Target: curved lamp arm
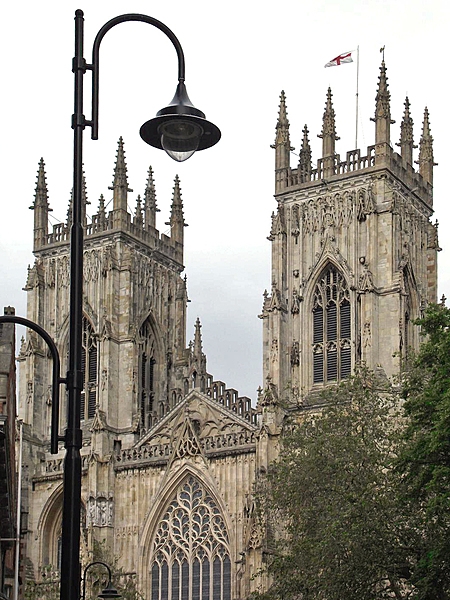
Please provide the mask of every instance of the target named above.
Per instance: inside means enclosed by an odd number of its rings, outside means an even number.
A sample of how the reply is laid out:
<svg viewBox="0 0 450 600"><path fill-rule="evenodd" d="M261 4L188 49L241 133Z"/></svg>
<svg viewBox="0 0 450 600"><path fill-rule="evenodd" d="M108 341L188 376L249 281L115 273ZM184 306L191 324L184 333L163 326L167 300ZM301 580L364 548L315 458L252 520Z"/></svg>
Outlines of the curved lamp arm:
<svg viewBox="0 0 450 600"><path fill-rule="evenodd" d="M85 600L86 594L86 574L89 569L93 566L97 565L101 565L107 569L108 573L108 582L107 586L103 591L98 597L100 598L111 599L121 598L121 595L117 591L112 584L112 576L111 569L108 564L102 561L94 561L86 566L83 572L83 588L82 593L81 600Z"/></svg>
<svg viewBox="0 0 450 600"><path fill-rule="evenodd" d="M99 100L99 50L101 41L107 32L113 27L118 24L129 21L138 21L147 23L154 26L163 32L170 39L176 50L178 59L178 78L179 82L184 82L185 78L185 65L184 54L180 42L173 32L163 23L156 19L142 14L131 13L118 16L105 23L98 33L94 41L92 56L92 65L86 65L86 68L92 69L93 73L92 80L92 120L91 124L92 130L91 139L98 140L98 122Z"/></svg>
<svg viewBox="0 0 450 600"><path fill-rule="evenodd" d="M58 454L58 441L64 441L65 437L59 436L59 400L60 396L59 391L59 385L67 382L66 378L60 378L60 359L58 350L55 343L47 331L37 324L25 318L13 315L0 316L0 323L10 323L22 325L35 331L47 344L51 353L53 362L52 379L52 414L51 437L51 454Z"/></svg>

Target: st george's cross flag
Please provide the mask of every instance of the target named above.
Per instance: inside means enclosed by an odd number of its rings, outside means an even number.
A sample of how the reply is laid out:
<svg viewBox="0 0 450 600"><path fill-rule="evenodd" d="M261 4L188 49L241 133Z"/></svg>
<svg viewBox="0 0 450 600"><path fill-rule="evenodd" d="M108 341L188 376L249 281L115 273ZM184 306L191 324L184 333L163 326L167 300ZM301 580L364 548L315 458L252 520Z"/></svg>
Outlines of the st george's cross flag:
<svg viewBox="0 0 450 600"><path fill-rule="evenodd" d="M341 64L353 62L352 55L352 51L343 53L325 64L325 67L339 66Z"/></svg>

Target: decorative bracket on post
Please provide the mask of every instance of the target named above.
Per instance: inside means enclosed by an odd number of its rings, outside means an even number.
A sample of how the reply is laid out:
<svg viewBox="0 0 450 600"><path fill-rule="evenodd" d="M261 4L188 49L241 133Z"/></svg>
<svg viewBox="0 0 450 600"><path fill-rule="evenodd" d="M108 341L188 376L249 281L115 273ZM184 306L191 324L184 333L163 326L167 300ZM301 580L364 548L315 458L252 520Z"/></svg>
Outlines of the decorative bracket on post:
<svg viewBox="0 0 450 600"><path fill-rule="evenodd" d="M66 378L60 377L60 359L58 350L54 341L48 333L39 325L25 318L13 315L0 316L0 324L5 323L11 323L21 325L33 330L47 343L51 354L53 363L52 376L52 404L51 437L51 454L58 454L58 441L65 441L65 437L59 435L59 413L60 403L59 405L60 394L59 385L68 383Z"/></svg>

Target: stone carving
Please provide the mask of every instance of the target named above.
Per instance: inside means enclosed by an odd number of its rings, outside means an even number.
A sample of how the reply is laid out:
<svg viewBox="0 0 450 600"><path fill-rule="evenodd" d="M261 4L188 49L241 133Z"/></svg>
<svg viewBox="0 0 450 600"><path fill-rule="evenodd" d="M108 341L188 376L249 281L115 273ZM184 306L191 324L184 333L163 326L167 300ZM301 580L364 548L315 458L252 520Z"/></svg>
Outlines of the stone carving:
<svg viewBox="0 0 450 600"><path fill-rule="evenodd" d="M364 348L371 347L371 326L370 322L365 322L363 328L363 344Z"/></svg>
<svg viewBox="0 0 450 600"><path fill-rule="evenodd" d="M334 227L347 227L350 225L353 213L353 192L346 192L342 195L338 193L308 200L302 207L302 216L303 232L311 234L317 232L322 232L327 229Z"/></svg>
<svg viewBox="0 0 450 600"><path fill-rule="evenodd" d="M114 502L112 498L107 498L103 495L97 496L90 496L87 503L87 512L86 516L87 526L102 527L111 527L113 524L113 516Z"/></svg>
<svg viewBox="0 0 450 600"><path fill-rule="evenodd" d="M292 217L291 230L291 234L297 238L298 237L300 233L299 216L299 209L298 205L294 205L292 209Z"/></svg>
<svg viewBox="0 0 450 600"><path fill-rule="evenodd" d="M365 263L363 266L363 272L359 278L359 290L362 292L369 292L374 290L373 282L373 276L371 272Z"/></svg>
<svg viewBox="0 0 450 600"><path fill-rule="evenodd" d="M291 366L298 366L300 362L300 356L299 343L298 341L294 341L292 345L291 350L290 356Z"/></svg>
<svg viewBox="0 0 450 600"><path fill-rule="evenodd" d="M271 355L271 360L273 363L277 362L278 358L278 341L277 339L273 339L272 341L271 348L270 357Z"/></svg>
<svg viewBox="0 0 450 600"><path fill-rule="evenodd" d="M300 310L300 303L302 299L298 294L297 290L293 290L292 300L291 313L294 314L298 314Z"/></svg>
<svg viewBox="0 0 450 600"><path fill-rule="evenodd" d="M51 259L48 264L47 279L47 286L51 288L54 288L55 284L55 274L56 266L55 259Z"/></svg>

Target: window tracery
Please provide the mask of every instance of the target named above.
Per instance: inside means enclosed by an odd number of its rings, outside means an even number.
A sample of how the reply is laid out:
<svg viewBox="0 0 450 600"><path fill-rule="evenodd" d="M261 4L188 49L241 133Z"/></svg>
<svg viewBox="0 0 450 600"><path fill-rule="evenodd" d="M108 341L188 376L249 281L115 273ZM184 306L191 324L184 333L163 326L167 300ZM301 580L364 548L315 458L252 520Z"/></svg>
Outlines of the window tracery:
<svg viewBox="0 0 450 600"><path fill-rule="evenodd" d="M155 409L155 377L156 355L155 338L149 321L147 319L142 326L139 332L139 386L140 418L141 426L144 431L149 429L155 422L157 413Z"/></svg>
<svg viewBox="0 0 450 600"><path fill-rule="evenodd" d="M231 600L231 566L228 536L224 520L215 501L195 477L189 476L180 486L161 520L154 540L151 567L151 600Z"/></svg>
<svg viewBox="0 0 450 600"><path fill-rule="evenodd" d="M322 274L314 290L312 314L313 312L313 383L319 383L337 381L349 376L351 371L351 315L349 291L345 278L333 265L329 265Z"/></svg>
<svg viewBox="0 0 450 600"><path fill-rule="evenodd" d="M98 347L97 336L95 336L94 331L88 319L83 316L82 331L82 354L81 358L82 362L83 388L81 395L81 419L90 419L94 418L97 401L98 377Z"/></svg>

